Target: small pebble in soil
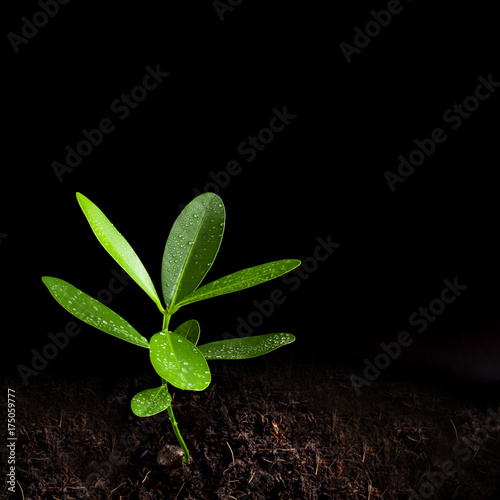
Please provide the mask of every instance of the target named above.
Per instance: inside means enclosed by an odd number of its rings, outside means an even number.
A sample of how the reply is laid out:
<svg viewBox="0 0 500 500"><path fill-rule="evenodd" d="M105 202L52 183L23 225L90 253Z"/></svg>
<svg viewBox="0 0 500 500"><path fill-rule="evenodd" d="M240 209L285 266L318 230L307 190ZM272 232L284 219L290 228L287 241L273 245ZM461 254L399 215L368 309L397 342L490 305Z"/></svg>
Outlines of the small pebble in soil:
<svg viewBox="0 0 500 500"><path fill-rule="evenodd" d="M157 463L168 468L172 468L181 465L182 461L183 455L182 449L178 446L170 445L167 444L158 452L157 457Z"/></svg>

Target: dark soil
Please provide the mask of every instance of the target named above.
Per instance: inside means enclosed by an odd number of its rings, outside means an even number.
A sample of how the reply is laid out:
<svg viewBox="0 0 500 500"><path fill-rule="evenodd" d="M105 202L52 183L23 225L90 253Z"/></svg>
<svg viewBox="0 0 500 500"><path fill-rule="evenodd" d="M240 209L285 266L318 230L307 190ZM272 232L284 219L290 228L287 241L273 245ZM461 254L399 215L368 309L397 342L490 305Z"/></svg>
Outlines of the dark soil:
<svg viewBox="0 0 500 500"><path fill-rule="evenodd" d="M14 385L17 395L17 491L13 496L4 489L4 498L45 499L148 499L365 499L427 498L500 499L500 399L498 385L473 386L447 381L435 382L394 375L377 380L357 394L350 381L351 369L249 362L212 364L213 383L202 393L175 391L173 407L181 431L191 452L192 460L188 466L181 466L176 440L165 412L155 417L140 419L131 413L129 400L137 392L157 382L156 378L136 377L120 382L98 378L76 380L38 379L28 387Z"/></svg>

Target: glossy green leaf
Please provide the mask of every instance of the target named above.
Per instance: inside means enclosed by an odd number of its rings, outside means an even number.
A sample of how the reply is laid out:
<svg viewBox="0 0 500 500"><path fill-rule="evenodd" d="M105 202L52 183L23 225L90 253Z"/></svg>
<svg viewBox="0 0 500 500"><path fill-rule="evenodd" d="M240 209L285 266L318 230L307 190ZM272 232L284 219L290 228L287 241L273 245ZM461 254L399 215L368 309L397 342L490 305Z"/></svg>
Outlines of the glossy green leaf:
<svg viewBox="0 0 500 500"><path fill-rule="evenodd" d="M150 357L153 367L160 376L179 389L200 391L205 389L211 383L211 376L209 368L205 358L196 346L191 342L180 335L170 332L159 332L152 336L150 343Z"/></svg>
<svg viewBox="0 0 500 500"><path fill-rule="evenodd" d="M195 345L197 345L200 335L200 326L197 320L192 319L185 322L181 324L178 328L174 330L174 334L175 333L182 336L191 342Z"/></svg>
<svg viewBox="0 0 500 500"><path fill-rule="evenodd" d="M201 287L187 296L178 303L178 307L198 301L238 291L255 286L283 275L289 272L300 265L300 260L292 259L286 259L264 264L238 271Z"/></svg>
<svg viewBox="0 0 500 500"><path fill-rule="evenodd" d="M116 313L102 303L91 297L67 282L57 278L45 276L42 279L52 295L60 305L77 318L92 326L109 334L131 343L148 349L149 345L147 339L137 332L129 323Z"/></svg>
<svg viewBox="0 0 500 500"><path fill-rule="evenodd" d="M207 360L232 360L253 358L270 352L278 348L291 343L296 339L293 335L286 333L275 333L270 334L230 339L200 345L199 349Z"/></svg>
<svg viewBox="0 0 500 500"><path fill-rule="evenodd" d="M101 244L116 261L126 272L147 294L157 305L160 310L164 310L151 279L144 266L131 246L104 214L98 207L81 193L77 193L77 198L81 208L87 219L95 235Z"/></svg>
<svg viewBox="0 0 500 500"><path fill-rule="evenodd" d="M166 383L159 387L145 390L140 392L133 397L131 401L131 406L133 413L140 417L147 417L155 415L165 410L171 405L172 399L167 389Z"/></svg>
<svg viewBox="0 0 500 500"><path fill-rule="evenodd" d="M165 302L171 313L175 311L177 303L197 288L214 262L220 246L223 234L225 221L225 209L220 197L212 193L206 193L197 197L185 207L174 223L167 240L162 261L162 289Z"/></svg>

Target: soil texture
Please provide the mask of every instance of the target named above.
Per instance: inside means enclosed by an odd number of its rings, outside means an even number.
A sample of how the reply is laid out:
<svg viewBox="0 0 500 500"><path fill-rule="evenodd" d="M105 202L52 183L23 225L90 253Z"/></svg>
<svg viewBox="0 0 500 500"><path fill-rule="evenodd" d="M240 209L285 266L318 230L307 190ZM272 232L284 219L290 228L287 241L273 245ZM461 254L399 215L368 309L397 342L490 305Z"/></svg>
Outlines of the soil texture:
<svg viewBox="0 0 500 500"><path fill-rule="evenodd" d="M150 418L137 418L130 409L130 398L139 391L156 385L157 379L148 375L133 376L121 381L96 376L72 380L41 376L26 387L11 380L6 383L16 389L17 481L16 493L11 494L4 488L4 498L35 500L110 499L114 500L205 499L397 499L401 498L472 499L500 499L500 397L498 385L470 385L448 380L419 380L401 373L383 377L357 392L351 382L350 367L302 366L288 363L248 362L212 364L212 385L201 393L172 390L174 414L191 453L190 465L181 466L181 455L166 412Z"/></svg>

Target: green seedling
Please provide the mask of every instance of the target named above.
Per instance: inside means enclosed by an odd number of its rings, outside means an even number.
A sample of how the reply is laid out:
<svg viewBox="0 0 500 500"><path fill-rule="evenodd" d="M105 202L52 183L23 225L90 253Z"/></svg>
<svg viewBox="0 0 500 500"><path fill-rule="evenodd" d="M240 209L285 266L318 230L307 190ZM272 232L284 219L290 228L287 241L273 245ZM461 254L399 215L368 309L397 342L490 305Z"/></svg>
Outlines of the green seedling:
<svg viewBox="0 0 500 500"><path fill-rule="evenodd" d="M212 193L205 193L197 197L186 206L175 221L166 242L161 269L161 282L164 305L160 299L149 275L134 250L99 208L82 194L77 193L77 200L97 239L129 276L138 284L157 306L163 317L162 328L148 340L124 319L105 305L63 280L45 275L42 280L58 303L69 312L89 325L128 342L149 350L150 360L155 371L161 378L161 384L157 387L143 390L131 399L131 409L138 417L148 417L167 410L175 434L183 451L183 464L189 463L189 451L180 433L171 405L172 399L168 389L168 384L183 390L203 391L211 383L211 374L207 361L245 359L263 355L294 341L295 337L288 333L278 333L217 341L199 345L200 325L194 318L185 322L170 331L170 317L182 307L203 300L245 289L281 276L300 265L300 260L281 260L241 270L200 287L202 281L214 262L220 246L225 226L225 209L221 198Z"/></svg>

